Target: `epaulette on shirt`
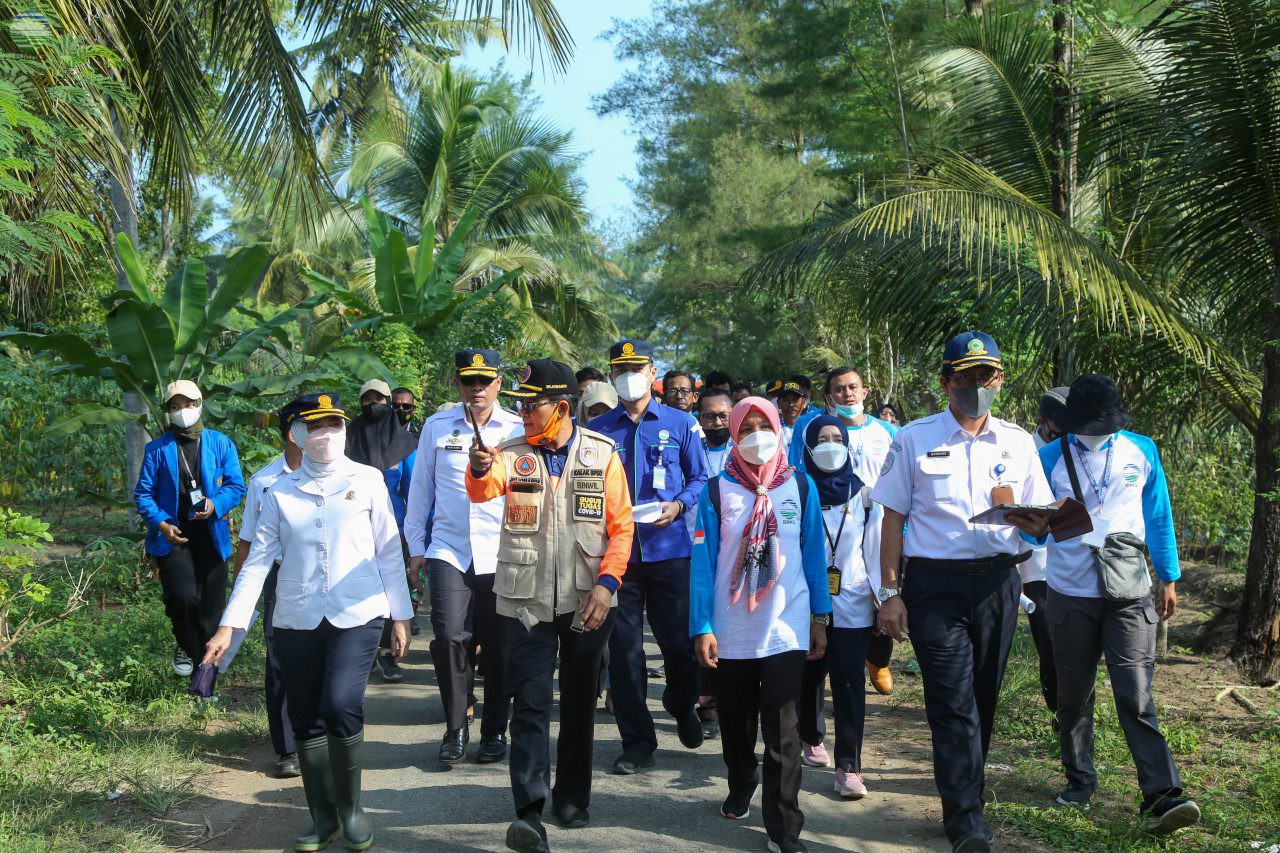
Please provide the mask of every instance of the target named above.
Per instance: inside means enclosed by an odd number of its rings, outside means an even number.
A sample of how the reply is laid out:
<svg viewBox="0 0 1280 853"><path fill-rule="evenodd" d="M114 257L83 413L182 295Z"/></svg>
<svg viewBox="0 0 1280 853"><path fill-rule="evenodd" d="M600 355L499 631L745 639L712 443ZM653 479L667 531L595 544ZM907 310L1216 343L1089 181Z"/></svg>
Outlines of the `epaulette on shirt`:
<svg viewBox="0 0 1280 853"><path fill-rule="evenodd" d="M899 432L904 432L914 427L924 425L930 424L937 418L941 416L941 412L933 415L923 417L909 422L901 427L900 426Z"/></svg>

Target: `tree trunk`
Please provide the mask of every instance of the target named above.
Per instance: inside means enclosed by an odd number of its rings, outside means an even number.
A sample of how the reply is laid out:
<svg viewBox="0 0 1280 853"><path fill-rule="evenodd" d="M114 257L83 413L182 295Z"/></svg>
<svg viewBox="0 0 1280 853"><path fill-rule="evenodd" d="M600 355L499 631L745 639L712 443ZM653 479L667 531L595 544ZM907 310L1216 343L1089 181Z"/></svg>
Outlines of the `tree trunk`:
<svg viewBox="0 0 1280 853"><path fill-rule="evenodd" d="M123 233L136 243L138 239L138 223L136 207L136 177L131 154L125 158L124 184L109 170L107 178L110 192L113 244L115 235ZM130 422L125 424L125 462L124 481L126 488L125 498L131 498L140 471L144 449L148 437L140 422ZM132 414L145 415L148 411L146 403L138 393L126 391L123 396L123 408ZM125 151L132 152L129 136L118 113L112 108L111 113L113 127ZM131 290L117 254L113 253L117 290Z"/></svg>
<svg viewBox="0 0 1280 853"><path fill-rule="evenodd" d="M1075 20L1073 0L1053 0L1052 30L1054 35L1051 134L1052 171L1051 178L1051 210L1069 225L1074 224L1074 203L1077 173L1078 117L1078 94L1075 89L1073 77ZM1051 370L1053 385L1067 385L1074 374L1071 347L1073 312L1058 312ZM1057 270L1059 293L1070 270Z"/></svg>
<svg viewBox="0 0 1280 853"><path fill-rule="evenodd" d="M1240 599L1241 605L1236 641L1231 654L1247 677L1265 685L1280 681L1280 232L1267 235L1272 244L1273 288L1269 317L1268 341L1263 354L1263 390L1258 429L1255 438L1256 494L1245 585Z"/></svg>

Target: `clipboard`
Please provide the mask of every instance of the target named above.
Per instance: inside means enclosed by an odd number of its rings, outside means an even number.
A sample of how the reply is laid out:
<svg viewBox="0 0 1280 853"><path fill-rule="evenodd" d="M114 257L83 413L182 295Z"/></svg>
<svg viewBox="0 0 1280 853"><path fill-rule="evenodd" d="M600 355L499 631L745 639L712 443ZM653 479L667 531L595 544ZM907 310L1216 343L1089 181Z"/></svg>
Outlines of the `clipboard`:
<svg viewBox="0 0 1280 853"><path fill-rule="evenodd" d="M1059 542L1066 541L1093 531L1093 524L1089 513L1083 504L1069 496L1047 505L1023 504L1000 504L970 518L970 523L993 526L1012 526L1005 516L1010 511L1029 512L1048 516L1049 533Z"/></svg>

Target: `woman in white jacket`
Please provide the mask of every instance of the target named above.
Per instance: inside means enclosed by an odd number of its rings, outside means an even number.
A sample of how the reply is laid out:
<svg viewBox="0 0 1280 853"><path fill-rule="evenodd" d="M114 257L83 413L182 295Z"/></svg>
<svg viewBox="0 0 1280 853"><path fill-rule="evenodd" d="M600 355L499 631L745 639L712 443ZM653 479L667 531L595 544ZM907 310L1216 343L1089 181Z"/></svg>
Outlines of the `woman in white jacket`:
<svg viewBox="0 0 1280 853"><path fill-rule="evenodd" d="M340 837L350 849L363 850L373 843L372 825L360 806L364 692L386 618L393 618L392 653L399 661L409 646L408 620L412 612L399 534L382 472L352 461L345 454L345 415L336 394L310 394L310 405L294 422L291 435L304 452L300 469L282 476L263 497L253 542L217 631L208 644L204 663L217 663L228 648L233 629L247 629L264 580L277 553L280 559L274 617L274 648L281 661L290 722L295 734L312 829L295 841L295 851L319 851Z"/></svg>
<svg viewBox="0 0 1280 853"><path fill-rule="evenodd" d="M800 735L808 747L821 745L822 696L829 671L834 704L835 750L835 791L843 797L858 800L868 793L861 775L861 754L865 715L864 664L875 618L873 603L880 579L879 548L882 508L868 499L868 490L854 471L850 455L848 431L835 416L822 414L807 423L803 437L806 469L816 485L822 510L828 585L832 603L832 623L827 632L827 653L822 659L806 661L801 697Z"/></svg>

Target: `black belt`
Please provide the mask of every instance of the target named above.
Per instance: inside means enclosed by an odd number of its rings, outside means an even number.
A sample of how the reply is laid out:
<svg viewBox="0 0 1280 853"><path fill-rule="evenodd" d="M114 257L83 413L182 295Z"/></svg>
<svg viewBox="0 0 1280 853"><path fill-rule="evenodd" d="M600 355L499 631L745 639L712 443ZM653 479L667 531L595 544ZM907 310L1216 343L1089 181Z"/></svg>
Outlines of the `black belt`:
<svg viewBox="0 0 1280 853"><path fill-rule="evenodd" d="M1030 557L1031 552L1027 551L1016 554L1000 554L982 558L970 559L941 559L917 557L908 558L907 565L908 569L914 566L925 568L933 568L963 574L982 574L1012 569Z"/></svg>

